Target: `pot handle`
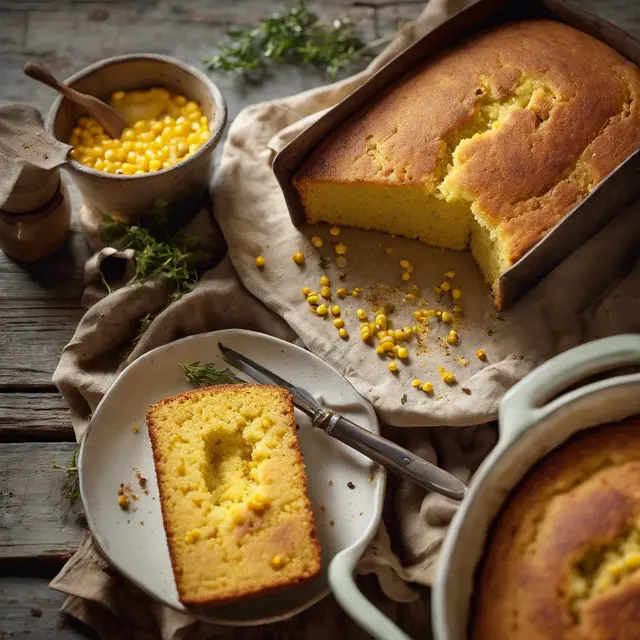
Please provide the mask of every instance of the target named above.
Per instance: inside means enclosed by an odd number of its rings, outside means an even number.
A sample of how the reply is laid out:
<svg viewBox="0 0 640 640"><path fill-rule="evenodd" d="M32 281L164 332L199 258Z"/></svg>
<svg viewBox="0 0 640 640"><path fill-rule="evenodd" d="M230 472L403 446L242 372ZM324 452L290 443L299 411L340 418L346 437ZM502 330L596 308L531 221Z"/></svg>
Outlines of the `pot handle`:
<svg viewBox="0 0 640 640"><path fill-rule="evenodd" d="M611 384L611 379L594 382L557 397L564 389L590 376L619 366L640 364L640 334L623 334L590 342L571 349L549 360L529 374L506 393L501 403L499 411L500 437L501 443L506 445L515 440L519 435L566 403L572 402L601 388Z"/></svg>
<svg viewBox="0 0 640 640"><path fill-rule="evenodd" d="M355 622L377 640L411 640L408 636L367 599L357 587L354 577L355 567L364 549L364 545L361 549L354 547L348 548L337 554L329 565L328 578L331 589L339 604Z"/></svg>

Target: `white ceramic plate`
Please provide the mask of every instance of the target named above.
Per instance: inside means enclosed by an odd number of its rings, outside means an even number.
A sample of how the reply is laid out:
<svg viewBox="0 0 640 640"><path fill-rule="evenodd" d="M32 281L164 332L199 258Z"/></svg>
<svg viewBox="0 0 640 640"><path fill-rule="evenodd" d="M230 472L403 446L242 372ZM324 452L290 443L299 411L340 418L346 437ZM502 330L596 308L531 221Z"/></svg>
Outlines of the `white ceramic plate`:
<svg viewBox="0 0 640 640"><path fill-rule="evenodd" d="M285 379L306 388L321 405L339 412L368 430L378 433L379 429L374 410L339 373L308 351L267 335L241 330L224 330L186 338L158 348L139 358L121 373L98 406L82 444L79 460L81 494L90 530L103 553L120 572L153 597L176 610L187 611L178 598L163 525L152 453L145 420L147 407L164 398L193 388L184 377L179 362L212 362L223 368L228 366L221 358L216 344L221 342L271 369ZM307 471L309 491L322 550L323 569L319 577L297 589L236 604L197 612L197 616L218 624L251 625L277 621L291 616L314 604L328 593L327 568L336 554L352 547L359 553L374 535L381 517L385 478L383 470L363 456L312 427L308 418L296 409L299 439ZM139 498L135 503L136 511L125 512L117 504L120 483L130 484ZM137 470L148 479L148 496L138 487Z"/></svg>

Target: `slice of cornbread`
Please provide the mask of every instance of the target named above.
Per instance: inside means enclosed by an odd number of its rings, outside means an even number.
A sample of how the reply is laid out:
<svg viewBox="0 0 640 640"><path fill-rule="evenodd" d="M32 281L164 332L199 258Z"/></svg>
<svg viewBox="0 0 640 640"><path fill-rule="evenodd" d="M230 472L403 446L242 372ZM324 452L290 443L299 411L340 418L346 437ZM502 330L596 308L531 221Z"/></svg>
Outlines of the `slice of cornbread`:
<svg viewBox="0 0 640 640"><path fill-rule="evenodd" d="M153 449L165 529L180 600L186 605L223 604L299 585L317 575L321 566L320 548L316 538L314 518L307 493L305 468L298 444L292 399L289 393L277 387L257 385L222 385L183 393L155 404L148 410L147 419Z"/></svg>
<svg viewBox="0 0 640 640"><path fill-rule="evenodd" d="M501 26L481 33L431 59L392 85L390 89L349 119L315 148L293 179L309 223L321 222L378 230L418 239L442 248L460 250L469 248L492 288L497 307L503 304L497 278L536 244L609 173L640 147L640 70L602 42L565 24L548 20L528 20Z"/></svg>

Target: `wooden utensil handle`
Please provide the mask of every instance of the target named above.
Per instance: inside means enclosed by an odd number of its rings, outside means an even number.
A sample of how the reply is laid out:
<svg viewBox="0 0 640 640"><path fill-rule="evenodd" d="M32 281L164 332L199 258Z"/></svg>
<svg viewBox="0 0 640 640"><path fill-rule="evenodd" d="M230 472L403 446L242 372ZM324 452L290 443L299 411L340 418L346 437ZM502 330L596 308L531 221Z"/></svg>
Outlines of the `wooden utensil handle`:
<svg viewBox="0 0 640 640"><path fill-rule="evenodd" d="M73 89L56 79L49 70L38 64L29 62L24 65L24 73L28 76L68 96L73 93L77 93Z"/></svg>

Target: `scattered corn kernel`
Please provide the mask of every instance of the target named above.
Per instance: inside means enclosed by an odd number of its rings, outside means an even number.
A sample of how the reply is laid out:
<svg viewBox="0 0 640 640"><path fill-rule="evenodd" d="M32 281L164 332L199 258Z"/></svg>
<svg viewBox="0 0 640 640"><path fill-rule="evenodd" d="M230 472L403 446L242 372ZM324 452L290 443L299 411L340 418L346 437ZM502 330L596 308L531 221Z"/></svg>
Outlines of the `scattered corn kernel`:
<svg viewBox="0 0 640 640"><path fill-rule="evenodd" d="M136 425L134 425L131 430L133 433L137 433L139 431L139 427Z"/></svg>
<svg viewBox="0 0 640 640"><path fill-rule="evenodd" d="M388 368L392 373L397 373L398 369L398 367L396 363L392 361L392 362L389 363Z"/></svg>
<svg viewBox="0 0 640 640"><path fill-rule="evenodd" d="M351 292L351 296L356 297L357 297L360 295L360 291L358 288L354 288Z"/></svg>
<svg viewBox="0 0 640 640"><path fill-rule="evenodd" d="M410 266L411 266L409 261L404 259L399 261L401 262L399 263L402 268L406 269Z"/></svg>
<svg viewBox="0 0 640 640"><path fill-rule="evenodd" d="M311 305L315 305L319 304L320 298L319 294L315 292L311 292L307 297L307 302Z"/></svg>
<svg viewBox="0 0 640 640"><path fill-rule="evenodd" d="M331 314L334 316L339 316L341 312L341 309L339 305L333 305L330 310Z"/></svg>
<svg viewBox="0 0 640 640"><path fill-rule="evenodd" d="M451 279L455 278L455 272L451 270L450 270L445 273L445 276Z"/></svg>
<svg viewBox="0 0 640 640"><path fill-rule="evenodd" d="M452 290L452 295L453 299L458 299L461 297L461 293L460 289L456 288Z"/></svg>
<svg viewBox="0 0 640 640"><path fill-rule="evenodd" d="M356 315L359 320L365 320L367 315L365 310L360 308L356 310Z"/></svg>
<svg viewBox="0 0 640 640"><path fill-rule="evenodd" d="M403 347L399 347L397 351L397 354L400 359L405 359L407 358L409 354L407 349Z"/></svg>
<svg viewBox="0 0 640 640"><path fill-rule="evenodd" d="M345 257L343 256L339 256L336 260L336 264L339 268L343 268L346 267L347 263L347 261Z"/></svg>
<svg viewBox="0 0 640 640"><path fill-rule="evenodd" d="M278 569L282 567L286 564L284 559L279 555L275 555L272 559L271 564L274 569Z"/></svg>
<svg viewBox="0 0 640 640"><path fill-rule="evenodd" d="M456 331L455 330L451 330L449 334L446 338L446 342L450 344L456 344L458 340L458 335Z"/></svg>
<svg viewBox="0 0 640 640"><path fill-rule="evenodd" d="M479 359L483 361L486 360L486 356L487 358L485 351L482 349L478 349L476 352L476 357Z"/></svg>
<svg viewBox="0 0 640 640"><path fill-rule="evenodd" d="M324 285L321 289L320 294L323 298L327 299L331 298L331 291L330 287Z"/></svg>
<svg viewBox="0 0 640 640"><path fill-rule="evenodd" d="M338 333L341 338L345 339L349 337L349 335L346 329L346 328L343 327L339 329Z"/></svg>
<svg viewBox="0 0 640 640"><path fill-rule="evenodd" d="M330 281L328 277L324 275L320 277L320 285L323 286L328 286L330 285Z"/></svg>
<svg viewBox="0 0 640 640"><path fill-rule="evenodd" d="M440 284L440 289L443 291L449 291L450 289L450 284L447 282L445 281Z"/></svg>
<svg viewBox="0 0 640 640"><path fill-rule="evenodd" d="M375 350L376 354L380 355L384 355L385 353L385 352L382 346L378 345Z"/></svg>
<svg viewBox="0 0 640 640"><path fill-rule="evenodd" d="M301 292L302 295L306 297L307 296L311 293L311 289L310 288L305 286L306 287L302 287Z"/></svg>
<svg viewBox="0 0 640 640"><path fill-rule="evenodd" d="M441 378L444 382L448 384L452 384L456 382L456 378L455 378L454 374L450 373L451 372L444 371L441 376Z"/></svg>
<svg viewBox="0 0 640 640"><path fill-rule="evenodd" d="M335 318L333 322L334 326L339 329L343 328L345 323L344 324L344 320L341 318Z"/></svg>
<svg viewBox="0 0 640 640"><path fill-rule="evenodd" d="M403 281L407 281L410 280L411 275L407 272L404 272L401 276L401 280Z"/></svg>
<svg viewBox="0 0 640 640"><path fill-rule="evenodd" d="M433 387L432 383L428 382L425 382L421 387L422 391L426 392L427 393L432 393L433 391Z"/></svg>
<svg viewBox="0 0 640 640"><path fill-rule="evenodd" d="M406 270L408 272L406 273L412 274L414 272L415 268L413 265L409 265Z"/></svg>
<svg viewBox="0 0 640 640"><path fill-rule="evenodd" d="M130 506L130 502L128 497L124 495L120 495L118 499L118 504L123 510L127 510Z"/></svg>
<svg viewBox="0 0 640 640"><path fill-rule="evenodd" d="M265 258L262 256L257 256L255 260L255 263L257 267L264 267L265 265Z"/></svg>
<svg viewBox="0 0 640 640"><path fill-rule="evenodd" d="M411 386L414 387L419 387L423 384L422 383L419 379L414 379L413 381L412 379Z"/></svg>
<svg viewBox="0 0 640 640"><path fill-rule="evenodd" d="M445 311L441 313L441 318L443 322L448 323L452 322L453 318L449 312Z"/></svg>
<svg viewBox="0 0 640 640"><path fill-rule="evenodd" d="M342 255L346 253L348 251L347 250L346 246L342 243L338 243L335 247L335 251L338 255Z"/></svg>
<svg viewBox="0 0 640 640"><path fill-rule="evenodd" d="M379 326L380 330L387 330L388 325L387 318L385 314L378 314L375 318L375 324Z"/></svg>
<svg viewBox="0 0 640 640"><path fill-rule="evenodd" d="M316 311L319 316L326 316L328 312L327 306L323 304L321 304L317 307Z"/></svg>
<svg viewBox="0 0 640 640"><path fill-rule="evenodd" d="M321 237L315 236L311 238L311 242L315 248L321 248L323 245L323 240Z"/></svg>
<svg viewBox="0 0 640 640"><path fill-rule="evenodd" d="M394 252L394 251L393 247L387 247L385 250L386 253L390 255Z"/></svg>
<svg viewBox="0 0 640 640"><path fill-rule="evenodd" d="M408 326L404 326L406 327L403 327L402 331L406 339L412 335L413 331L412 327Z"/></svg>
<svg viewBox="0 0 640 640"><path fill-rule="evenodd" d="M346 288L342 287L338 289L337 288L336 295L339 297L343 298L347 295L347 291Z"/></svg>
<svg viewBox="0 0 640 640"><path fill-rule="evenodd" d="M304 254L301 252L297 252L292 255L292 259L294 263L300 265L304 264L305 260Z"/></svg>
<svg viewBox="0 0 640 640"><path fill-rule="evenodd" d="M340 228L336 226L332 226L329 230L330 234L333 236L338 236L340 233Z"/></svg>
<svg viewBox="0 0 640 640"><path fill-rule="evenodd" d="M453 311L456 313L460 313L462 312L462 308L460 306L456 305L453 306Z"/></svg>

